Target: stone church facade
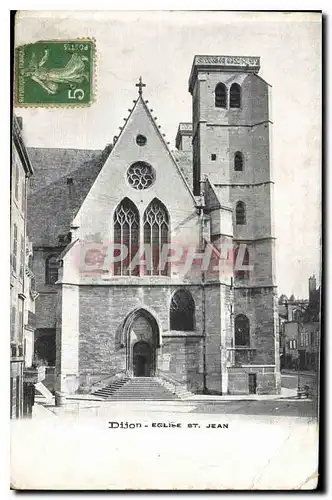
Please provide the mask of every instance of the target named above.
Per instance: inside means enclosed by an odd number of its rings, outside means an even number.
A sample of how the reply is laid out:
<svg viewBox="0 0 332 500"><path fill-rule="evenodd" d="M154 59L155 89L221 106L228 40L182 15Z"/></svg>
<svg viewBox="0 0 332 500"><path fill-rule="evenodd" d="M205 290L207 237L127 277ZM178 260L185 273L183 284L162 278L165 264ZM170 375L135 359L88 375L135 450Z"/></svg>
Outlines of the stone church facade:
<svg viewBox="0 0 332 500"><path fill-rule="evenodd" d="M189 81L193 107L192 123L180 123L176 138L176 151L170 151L143 94L143 84L138 83L138 96L118 136L102 151L64 150L30 148L29 153L36 173L29 203L29 233L34 245L34 271L39 296L36 302L36 351L55 366L56 389L65 393L92 392L96 384L107 385L116 377L159 377L198 393L207 392L215 394L279 393L280 387L277 293L275 271L275 238L273 232L273 182L270 161L269 85L259 76L260 62L258 57L195 56Z"/></svg>

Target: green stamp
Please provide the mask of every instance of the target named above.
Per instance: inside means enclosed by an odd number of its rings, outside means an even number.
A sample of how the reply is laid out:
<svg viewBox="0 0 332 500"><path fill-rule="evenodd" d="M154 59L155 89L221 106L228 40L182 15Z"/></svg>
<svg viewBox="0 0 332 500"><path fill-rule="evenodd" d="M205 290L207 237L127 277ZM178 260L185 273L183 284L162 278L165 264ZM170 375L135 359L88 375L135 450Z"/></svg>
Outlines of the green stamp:
<svg viewBox="0 0 332 500"><path fill-rule="evenodd" d="M64 41L41 41L31 44L20 46L15 49L15 67L14 82L15 106L39 106L43 107L52 106L87 106L93 102L94 72L94 41L89 39Z"/></svg>

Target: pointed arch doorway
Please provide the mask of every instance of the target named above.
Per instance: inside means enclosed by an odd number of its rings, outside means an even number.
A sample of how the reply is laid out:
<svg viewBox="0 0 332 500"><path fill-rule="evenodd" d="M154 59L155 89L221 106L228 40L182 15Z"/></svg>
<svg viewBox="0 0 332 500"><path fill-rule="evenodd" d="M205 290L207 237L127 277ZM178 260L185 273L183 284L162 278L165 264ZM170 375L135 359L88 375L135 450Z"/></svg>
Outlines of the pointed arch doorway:
<svg viewBox="0 0 332 500"><path fill-rule="evenodd" d="M151 347L148 342L144 341L145 340L140 340L133 345L133 377L148 377L152 376L152 356Z"/></svg>
<svg viewBox="0 0 332 500"><path fill-rule="evenodd" d="M124 323L122 334L122 345L126 347L127 369L128 373L135 377L151 377L155 376L158 370L158 365L159 349L161 345L160 338L161 337L159 324L153 314L144 308L140 308L131 312L127 317Z"/></svg>

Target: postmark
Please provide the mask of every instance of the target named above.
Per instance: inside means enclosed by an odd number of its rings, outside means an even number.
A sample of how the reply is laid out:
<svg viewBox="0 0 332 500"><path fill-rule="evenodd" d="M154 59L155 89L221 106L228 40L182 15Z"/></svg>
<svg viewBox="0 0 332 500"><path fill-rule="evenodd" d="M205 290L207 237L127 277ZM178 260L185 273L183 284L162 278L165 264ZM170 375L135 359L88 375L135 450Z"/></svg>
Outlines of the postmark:
<svg viewBox="0 0 332 500"><path fill-rule="evenodd" d="M20 46L15 49L14 101L16 106L63 107L90 106L94 100L95 43L93 39L78 39L72 40L40 41L30 44Z"/></svg>

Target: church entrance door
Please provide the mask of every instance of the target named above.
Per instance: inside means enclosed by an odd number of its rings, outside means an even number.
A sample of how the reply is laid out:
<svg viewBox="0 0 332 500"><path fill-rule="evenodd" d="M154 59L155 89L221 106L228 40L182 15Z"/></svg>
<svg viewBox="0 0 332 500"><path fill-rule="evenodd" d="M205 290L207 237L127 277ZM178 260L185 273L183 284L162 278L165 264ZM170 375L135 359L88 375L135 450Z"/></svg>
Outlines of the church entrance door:
<svg viewBox="0 0 332 500"><path fill-rule="evenodd" d="M134 344L133 349L133 373L135 377L147 377L151 376L152 359L151 352L151 347L147 342L143 341L139 341Z"/></svg>

